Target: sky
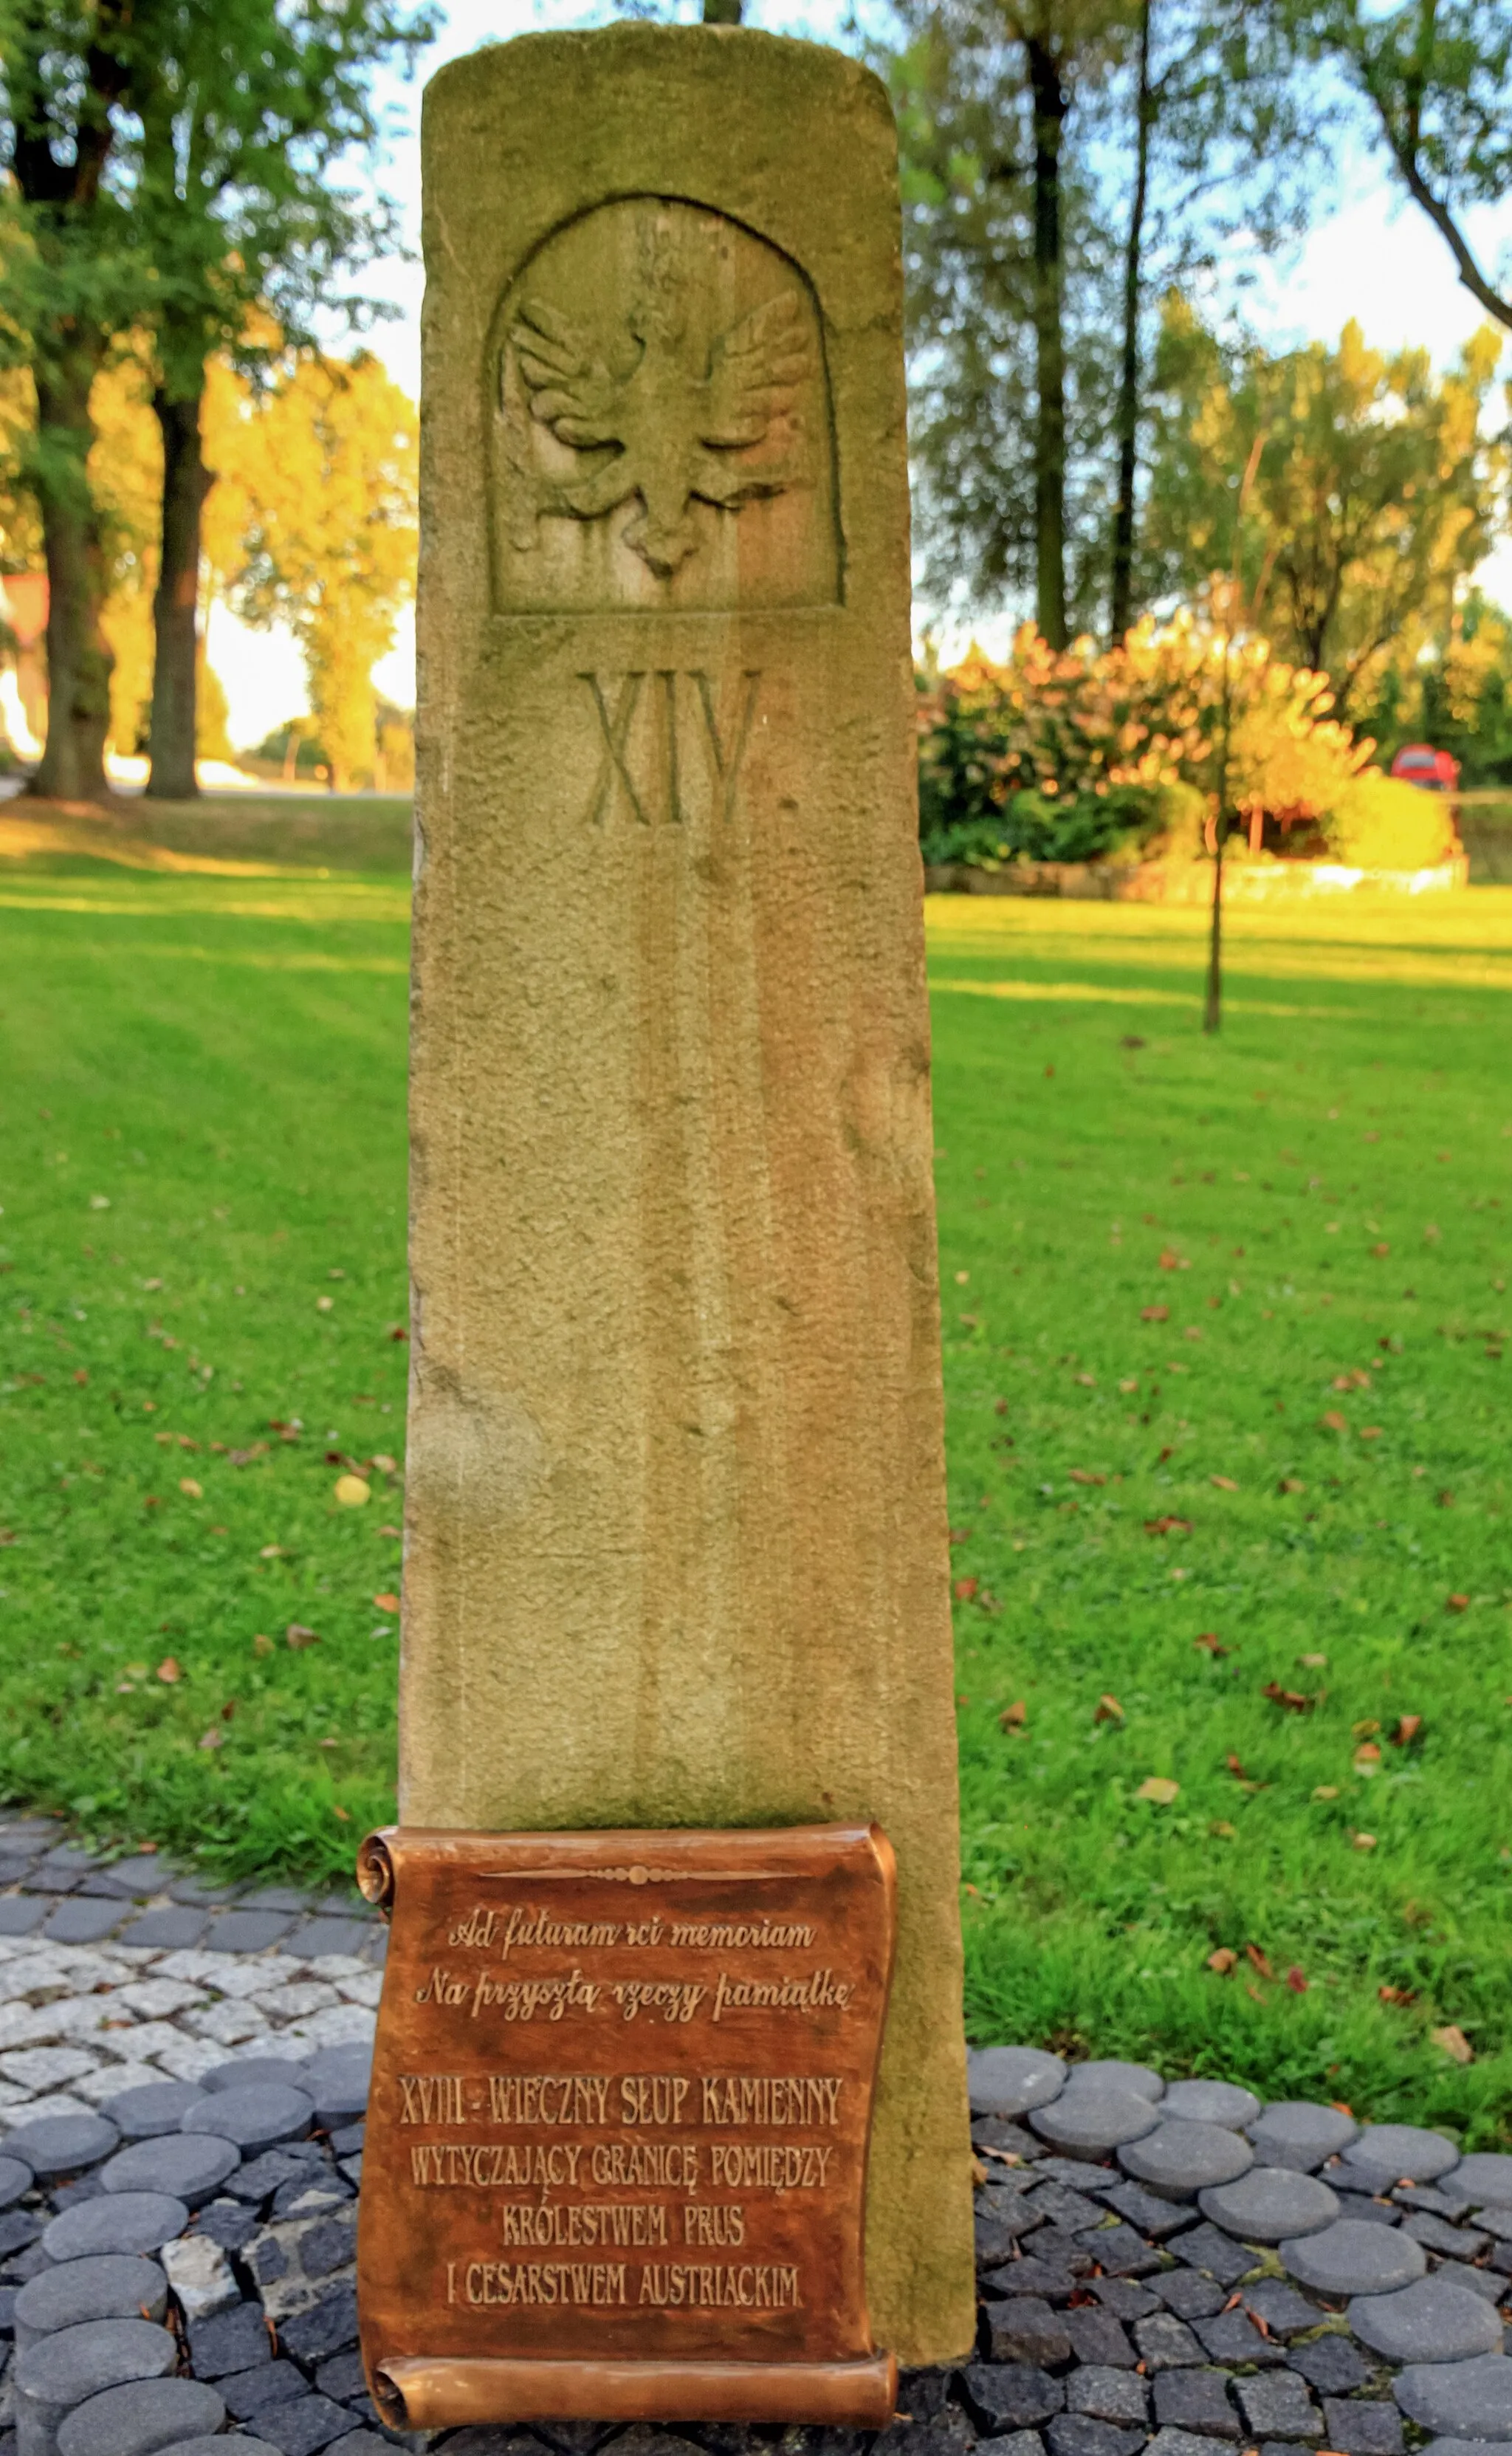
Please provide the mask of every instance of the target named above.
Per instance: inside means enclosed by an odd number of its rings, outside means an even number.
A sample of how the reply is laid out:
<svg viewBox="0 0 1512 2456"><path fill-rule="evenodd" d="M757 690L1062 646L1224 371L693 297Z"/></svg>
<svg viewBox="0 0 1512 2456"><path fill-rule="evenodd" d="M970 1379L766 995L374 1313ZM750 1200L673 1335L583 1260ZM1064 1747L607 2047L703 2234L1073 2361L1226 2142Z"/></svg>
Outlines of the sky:
<svg viewBox="0 0 1512 2456"><path fill-rule="evenodd" d="M1263 266L1245 302L1246 320L1268 345L1281 349L1314 339L1334 342L1351 316L1375 348L1426 345L1439 366L1450 362L1485 316L1458 281L1448 251L1419 209L1400 199L1371 156L1344 155L1338 169L1339 204L1289 255ZM419 212L419 92L426 78L446 63L486 43L531 31L600 23L609 11L585 0L451 0L440 39L425 53L415 84L390 80L383 94L394 130L380 179L401 207L412 248L418 244ZM287 632L250 632L218 605L210 618L208 650L228 692L232 741L248 747L307 706L301 659ZM369 336L369 342L412 397L419 390L419 319L424 279L418 261L380 267L367 286L396 311ZM771 31L836 41L855 13L848 0L747 0L746 21ZM392 652L376 671L378 687L400 706L414 701L414 622L406 619ZM1467 226L1484 264L1512 255L1512 206L1472 214ZM1512 605L1512 541L1500 546L1479 576L1493 597ZM681 16L696 16L696 0L677 0Z"/></svg>

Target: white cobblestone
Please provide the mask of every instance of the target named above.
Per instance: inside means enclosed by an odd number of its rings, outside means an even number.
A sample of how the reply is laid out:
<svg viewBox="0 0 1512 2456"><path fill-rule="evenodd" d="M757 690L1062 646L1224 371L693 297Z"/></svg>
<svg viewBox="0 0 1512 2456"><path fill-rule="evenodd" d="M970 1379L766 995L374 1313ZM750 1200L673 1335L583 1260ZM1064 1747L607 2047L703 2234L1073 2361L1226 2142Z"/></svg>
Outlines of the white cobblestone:
<svg viewBox="0 0 1512 2456"><path fill-rule="evenodd" d="M285 1955L272 1953L257 1956L219 1955L220 1974L206 1982L226 1996L243 1998L261 1994L304 1976L309 1965Z"/></svg>
<svg viewBox="0 0 1512 2456"><path fill-rule="evenodd" d="M303 2017L338 2002L337 1992L333 1986L314 1981L299 1981L257 1995L248 1999L250 2008L255 2008L269 2021L280 2021Z"/></svg>
<svg viewBox="0 0 1512 2456"><path fill-rule="evenodd" d="M248 1956L208 1953L195 1949L186 1949L165 1955L153 1975L210 1989L222 1996L244 1996L284 1984L303 1975L308 1964L276 1953Z"/></svg>
<svg viewBox="0 0 1512 2456"><path fill-rule="evenodd" d="M199 1985L214 1980L221 1966L224 1957L187 1948L170 1952L161 1957L154 1975L159 1977Z"/></svg>
<svg viewBox="0 0 1512 2456"><path fill-rule="evenodd" d="M342 1981L371 1975L371 1966L357 1956L345 1955L325 1955L315 1957L307 1966L315 1977L336 1984Z"/></svg>
<svg viewBox="0 0 1512 2456"><path fill-rule="evenodd" d="M83 2099L66 2092L56 2092L33 2098L23 2106L12 2111L6 2119L10 2126L63 2116L91 2115L95 2111Z"/></svg>
<svg viewBox="0 0 1512 2456"><path fill-rule="evenodd" d="M138 2062L157 2059L164 2050L181 2039L182 2033L167 2022L126 2023L120 2029L102 2031L93 2042L101 2051L125 2062Z"/></svg>
<svg viewBox="0 0 1512 2456"><path fill-rule="evenodd" d="M134 2013L148 2018L165 2017L209 2001L202 1990L179 1981L155 1976L135 1980L119 1991L120 2000Z"/></svg>
<svg viewBox="0 0 1512 2456"><path fill-rule="evenodd" d="M240 2301L239 2290L223 2248L205 2237L190 2236L164 2245L158 2258L188 2318L192 2323Z"/></svg>
<svg viewBox="0 0 1512 2456"><path fill-rule="evenodd" d="M55 2016L55 2007L35 2007L24 2001L0 2009L0 2049L43 2044L63 2036L63 2025Z"/></svg>
<svg viewBox="0 0 1512 2456"><path fill-rule="evenodd" d="M73 2094L98 2107L110 2099L134 2087L163 2082L164 2074L148 2063L105 2065L72 2083Z"/></svg>
<svg viewBox="0 0 1512 2456"><path fill-rule="evenodd" d="M376 2010L379 2002L382 1986L382 1973L369 1970L358 1976L338 1982L338 1991L341 1996L351 2002Z"/></svg>
<svg viewBox="0 0 1512 2456"><path fill-rule="evenodd" d="M180 2080L196 2080L205 2073L226 2059L224 2048L215 2043L176 2034L171 2046L158 2054L155 2059L170 2076Z"/></svg>
<svg viewBox="0 0 1512 2456"><path fill-rule="evenodd" d="M261 2030L241 2042L235 2051L237 2057L283 2057L292 2064L301 2061L310 2052L308 2043L289 2030Z"/></svg>
<svg viewBox="0 0 1512 2456"><path fill-rule="evenodd" d="M109 2031L124 2031L136 2026L115 1989L83 1994L57 2000L42 2009L56 2021L58 2036L79 2039Z"/></svg>
<svg viewBox="0 0 1512 2456"><path fill-rule="evenodd" d="M366 2006L343 2002L314 2015L309 2019L293 2022L283 2036L303 2040L313 2047L371 2040L376 2031L376 2014Z"/></svg>
<svg viewBox="0 0 1512 2456"><path fill-rule="evenodd" d="M205 2009L188 2012L183 2017L183 2026L196 2036L212 2040L223 2048L234 2047L264 2026L262 2017L243 2004L233 2002L217 2002Z"/></svg>
<svg viewBox="0 0 1512 2456"><path fill-rule="evenodd" d="M0 2056L0 2077L31 2092L66 2085L97 2068L97 2059L77 2047L45 2047L17 2050Z"/></svg>
<svg viewBox="0 0 1512 2456"><path fill-rule="evenodd" d="M55 1952L34 1951L0 1970L0 2004L10 2005L24 1997L49 1988L65 1990L72 1983L67 1967Z"/></svg>

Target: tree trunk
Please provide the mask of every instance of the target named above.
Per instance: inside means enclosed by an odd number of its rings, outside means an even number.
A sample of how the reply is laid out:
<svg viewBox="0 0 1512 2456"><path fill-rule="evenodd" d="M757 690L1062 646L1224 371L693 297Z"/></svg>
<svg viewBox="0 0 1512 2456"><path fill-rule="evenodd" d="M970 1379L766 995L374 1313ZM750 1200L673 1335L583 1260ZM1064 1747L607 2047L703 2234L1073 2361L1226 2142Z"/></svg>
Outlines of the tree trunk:
<svg viewBox="0 0 1512 2456"><path fill-rule="evenodd" d="M202 507L213 480L201 458L202 371L201 380L190 397L174 397L161 384L154 390L153 406L162 436L164 458L159 571L153 604L155 649L150 732L151 771L145 792L152 798L183 799L196 795L197 618Z"/></svg>
<svg viewBox="0 0 1512 2456"><path fill-rule="evenodd" d="M1154 114L1150 77L1152 0L1142 0L1139 15L1136 163L1125 256L1122 352L1116 419L1118 471L1113 542L1110 624L1111 645L1116 645L1127 633L1132 620L1140 375L1139 345L1142 238L1148 194L1150 140Z"/></svg>
<svg viewBox="0 0 1512 2456"><path fill-rule="evenodd" d="M103 355L103 336L77 330L67 349L35 369L38 419L34 486L42 518L49 583L47 636L49 702L46 747L30 789L33 795L60 800L104 802L111 799L104 766L113 657L100 624L106 579L99 518L90 491L86 463L94 436L90 411L91 388Z"/></svg>
<svg viewBox="0 0 1512 2456"><path fill-rule="evenodd" d="M1059 185L1060 146L1068 103L1056 52L1043 34L1026 35L1025 49L1032 97L1034 161L1033 302L1036 347L1036 415L1034 455L1037 624L1052 647L1064 648L1067 643L1065 571L1065 358L1063 322L1063 273Z"/></svg>

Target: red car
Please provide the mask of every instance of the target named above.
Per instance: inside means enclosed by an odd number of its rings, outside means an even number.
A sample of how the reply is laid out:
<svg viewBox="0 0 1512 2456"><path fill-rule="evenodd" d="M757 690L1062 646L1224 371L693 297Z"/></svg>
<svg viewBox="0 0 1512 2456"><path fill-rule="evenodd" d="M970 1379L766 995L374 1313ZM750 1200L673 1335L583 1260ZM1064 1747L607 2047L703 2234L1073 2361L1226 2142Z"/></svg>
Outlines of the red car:
<svg viewBox="0 0 1512 2456"><path fill-rule="evenodd" d="M1421 744L1410 744L1400 749L1392 763L1390 773L1394 777L1433 792L1451 793L1456 789L1460 770L1458 762L1448 752Z"/></svg>

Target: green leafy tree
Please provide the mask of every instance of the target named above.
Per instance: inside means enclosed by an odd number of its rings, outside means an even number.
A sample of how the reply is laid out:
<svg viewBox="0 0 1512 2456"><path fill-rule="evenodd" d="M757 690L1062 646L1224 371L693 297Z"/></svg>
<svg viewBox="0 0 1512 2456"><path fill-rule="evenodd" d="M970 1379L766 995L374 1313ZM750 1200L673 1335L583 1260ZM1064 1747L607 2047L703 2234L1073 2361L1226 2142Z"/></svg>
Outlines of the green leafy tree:
<svg viewBox="0 0 1512 2456"><path fill-rule="evenodd" d="M109 577L109 538L89 476L92 385L113 352L150 332L155 343L154 406L163 437L165 468L156 617L158 664L152 726L155 789L192 789L199 512L208 481L197 440L205 357L217 346L245 349L249 311L266 300L293 330L331 295L334 277L388 239L387 208L363 204L340 183L339 165L378 134L370 90L374 68L429 35L428 17L400 18L389 0L0 0L0 142L10 176L0 207L0 364L31 367L38 410L24 474L40 510L50 584L48 743L33 789L66 798L104 798L112 658L101 617Z"/></svg>
<svg viewBox="0 0 1512 2456"><path fill-rule="evenodd" d="M1485 435L1482 420L1501 347L1488 328L1468 343L1458 369L1438 377L1425 351L1373 352L1351 322L1334 350L1319 344L1272 356L1252 343L1224 344L1179 299L1168 305L1157 372L1163 394L1146 529L1161 587L1191 597L1216 569L1225 569L1286 660L1329 674L1341 716L1371 705L1388 666L1411 661L1452 606L1457 589L1483 558L1498 528L1506 475L1504 447ZM1236 540L1234 505L1244 473L1253 468Z"/></svg>
<svg viewBox="0 0 1512 2456"><path fill-rule="evenodd" d="M153 404L162 434L164 466L148 793L175 798L194 793L201 514L213 475L204 464L202 429L207 360L219 351L249 371L265 368L277 348L310 339L314 312L337 303L343 279L395 242L392 209L382 197L363 202L343 178L343 167L373 149L381 133L372 92L375 69L431 38L435 22L425 10L408 16L385 0L156 0L161 21L152 61L139 64L133 87L141 127L133 204L136 226L152 266L156 372Z"/></svg>
<svg viewBox="0 0 1512 2456"><path fill-rule="evenodd" d="M991 0L952 0L950 6L905 10L912 40L889 63L903 157L915 468L927 588L998 603L1032 596L1043 636L1064 640L1069 623L1093 624L1106 602L1113 636L1127 628L1140 592L1135 523L1156 297L1212 264L1224 240L1242 224L1251 256L1300 224L1320 130L1302 113L1286 30L1241 0L1044 0L1031 11Z"/></svg>
<svg viewBox="0 0 1512 2456"><path fill-rule="evenodd" d="M22 448L21 476L38 504L50 588L47 644L50 690L47 744L33 789L64 799L100 799L105 795L104 748L111 714L112 653L100 620L108 583L109 544L87 468L94 436L90 397L116 333L132 323L144 296L145 263L130 218L118 158L122 111L143 26L131 1L7 0L0 10L0 106L7 181L0 206L0 356L10 368L31 368L37 419Z"/></svg>
<svg viewBox="0 0 1512 2456"><path fill-rule="evenodd" d="M1493 277L1478 256L1466 227L1467 209L1512 194L1512 15L1503 0L1404 0L1383 7L1376 0L1291 0L1294 25L1316 55L1339 67L1368 113L1399 182L1444 238L1461 281L1488 316L1512 330L1512 290Z"/></svg>
<svg viewBox="0 0 1512 2456"><path fill-rule="evenodd" d="M1073 471L1085 463L1088 423L1099 422L1088 312L1109 258L1087 170L1070 155L1066 131L1074 107L1104 86L1129 32L1125 0L955 0L910 16L911 42L890 64L904 165L905 215L916 396L915 451L922 476L922 525L931 577L966 567L980 591L996 597L1032 587L1041 634L1059 646L1068 639L1068 533L1085 522Z"/></svg>

